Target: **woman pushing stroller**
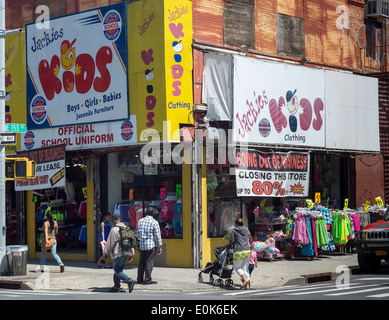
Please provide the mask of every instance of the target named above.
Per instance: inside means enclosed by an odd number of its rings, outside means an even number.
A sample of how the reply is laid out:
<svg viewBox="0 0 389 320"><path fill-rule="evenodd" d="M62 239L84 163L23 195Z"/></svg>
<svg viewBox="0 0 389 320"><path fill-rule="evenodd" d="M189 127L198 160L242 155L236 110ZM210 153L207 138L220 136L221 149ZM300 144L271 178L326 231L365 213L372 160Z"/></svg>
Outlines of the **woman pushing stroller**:
<svg viewBox="0 0 389 320"><path fill-rule="evenodd" d="M247 228L243 226L243 220L239 217L235 222L235 228L231 230L230 239L230 243L233 244L233 261L234 269L241 278L243 283L240 289L250 289L250 281L249 264L251 256L251 249L252 241L250 232Z"/></svg>

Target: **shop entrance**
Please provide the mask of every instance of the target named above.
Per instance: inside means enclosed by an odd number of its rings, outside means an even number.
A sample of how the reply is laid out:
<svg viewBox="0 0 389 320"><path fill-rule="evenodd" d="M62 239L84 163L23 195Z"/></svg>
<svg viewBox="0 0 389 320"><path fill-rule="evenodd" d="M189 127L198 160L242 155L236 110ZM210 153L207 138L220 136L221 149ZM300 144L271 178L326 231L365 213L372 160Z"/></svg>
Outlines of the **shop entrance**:
<svg viewBox="0 0 389 320"><path fill-rule="evenodd" d="M54 220L58 222L57 249L60 253L73 254L87 254L87 231L86 222L87 214L86 183L86 169L87 171L86 159L82 156L66 156L66 186L61 188L38 190L33 192L33 200L35 204L35 216L36 252L40 252L42 248L40 244L43 236L43 223L45 219L46 210L50 207Z"/></svg>

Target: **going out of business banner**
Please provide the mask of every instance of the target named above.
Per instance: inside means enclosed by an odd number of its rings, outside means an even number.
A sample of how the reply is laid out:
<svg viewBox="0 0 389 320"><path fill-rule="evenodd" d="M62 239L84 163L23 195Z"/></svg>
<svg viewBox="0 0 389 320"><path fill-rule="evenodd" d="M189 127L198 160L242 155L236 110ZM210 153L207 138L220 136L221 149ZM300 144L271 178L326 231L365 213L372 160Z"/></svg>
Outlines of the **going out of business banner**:
<svg viewBox="0 0 389 320"><path fill-rule="evenodd" d="M125 119L129 117L127 81L127 55L126 4L124 3L52 19L50 21L50 29L38 29L35 24L29 24L26 28L27 86L27 123L28 129L40 129L68 125L76 125Z"/></svg>
<svg viewBox="0 0 389 320"><path fill-rule="evenodd" d="M307 197L309 190L309 154L301 152L292 152L260 153L254 150L242 149L236 149L236 164L235 168L237 195L251 197L255 196L270 197L286 197L294 196Z"/></svg>
<svg viewBox="0 0 389 320"><path fill-rule="evenodd" d="M65 144L60 144L49 147L25 151L16 153L18 157L25 157L36 162L36 177L28 180L29 181L15 181L15 191L37 190L58 187L63 187L66 185L65 170Z"/></svg>

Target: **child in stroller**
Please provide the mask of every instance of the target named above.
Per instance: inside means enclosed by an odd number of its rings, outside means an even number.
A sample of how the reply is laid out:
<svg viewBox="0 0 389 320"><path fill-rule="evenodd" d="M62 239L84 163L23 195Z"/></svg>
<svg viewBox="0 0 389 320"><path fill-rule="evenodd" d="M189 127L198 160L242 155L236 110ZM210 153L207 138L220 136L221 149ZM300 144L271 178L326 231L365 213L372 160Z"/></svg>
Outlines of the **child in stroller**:
<svg viewBox="0 0 389 320"><path fill-rule="evenodd" d="M231 244L228 244L224 246L218 246L214 247L214 252L217 259L212 263L208 262L204 268L200 270L198 277L198 282L203 282L202 273L210 273L210 282L215 284L217 286L223 286L223 280L221 279L226 279L224 284L228 287L232 287L233 283L231 277L233 269L233 250ZM215 280L213 275L217 275L219 278Z"/></svg>

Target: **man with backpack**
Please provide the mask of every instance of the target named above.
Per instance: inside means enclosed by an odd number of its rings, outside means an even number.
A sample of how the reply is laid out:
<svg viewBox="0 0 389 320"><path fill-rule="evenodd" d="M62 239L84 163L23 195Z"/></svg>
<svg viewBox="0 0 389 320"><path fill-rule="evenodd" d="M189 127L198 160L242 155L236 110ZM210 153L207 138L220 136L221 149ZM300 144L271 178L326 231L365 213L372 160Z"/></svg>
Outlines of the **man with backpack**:
<svg viewBox="0 0 389 320"><path fill-rule="evenodd" d="M135 234L132 230L120 221L120 214L113 214L112 218L113 226L109 234L104 251L104 255L108 256L110 254L113 259L114 276L113 277L114 285L109 292L118 292L120 289L120 281L128 285L129 293L131 293L134 287L135 281L124 273L123 270L127 260L131 262L135 253L134 248L137 246Z"/></svg>

